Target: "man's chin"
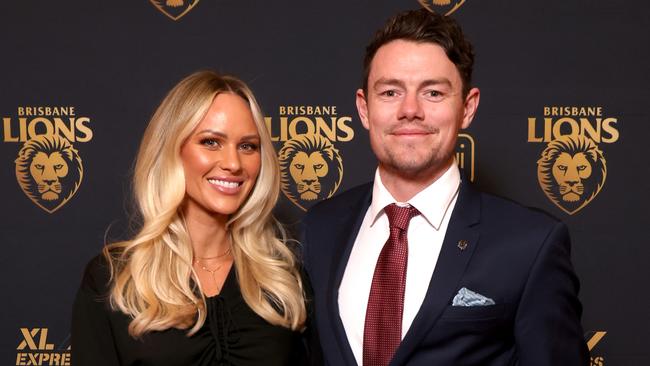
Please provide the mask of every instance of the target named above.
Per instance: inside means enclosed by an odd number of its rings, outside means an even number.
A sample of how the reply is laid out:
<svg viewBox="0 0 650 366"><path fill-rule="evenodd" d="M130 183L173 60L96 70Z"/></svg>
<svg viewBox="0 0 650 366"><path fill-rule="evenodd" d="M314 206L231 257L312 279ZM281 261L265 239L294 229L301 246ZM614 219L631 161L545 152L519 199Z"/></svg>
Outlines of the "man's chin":
<svg viewBox="0 0 650 366"><path fill-rule="evenodd" d="M426 159L419 159L407 158L405 159L396 159L392 161L388 164L393 170L401 172L407 174L414 174L416 175L437 170L443 168L449 167L449 160L444 160L432 158Z"/></svg>
<svg viewBox="0 0 650 366"><path fill-rule="evenodd" d="M387 162L382 163L383 166L392 172L401 176L417 178L415 177L426 177L437 174L436 172L447 169L453 162L453 158L442 159L438 159L434 157L427 157L429 158L412 159L393 159Z"/></svg>

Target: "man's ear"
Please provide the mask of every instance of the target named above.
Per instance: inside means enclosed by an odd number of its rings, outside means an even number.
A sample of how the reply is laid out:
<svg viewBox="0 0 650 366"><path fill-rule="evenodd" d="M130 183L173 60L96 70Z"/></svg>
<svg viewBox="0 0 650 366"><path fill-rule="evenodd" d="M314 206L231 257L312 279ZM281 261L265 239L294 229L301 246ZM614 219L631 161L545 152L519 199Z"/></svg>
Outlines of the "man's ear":
<svg viewBox="0 0 650 366"><path fill-rule="evenodd" d="M461 129L465 129L469 127L474 117L478 107L480 98L480 92L478 88L470 89L466 98L464 102L464 111L463 118L461 126Z"/></svg>
<svg viewBox="0 0 650 366"><path fill-rule="evenodd" d="M368 116L367 100L363 90L359 88L356 93L356 105L360 119L363 125L367 130L369 129Z"/></svg>

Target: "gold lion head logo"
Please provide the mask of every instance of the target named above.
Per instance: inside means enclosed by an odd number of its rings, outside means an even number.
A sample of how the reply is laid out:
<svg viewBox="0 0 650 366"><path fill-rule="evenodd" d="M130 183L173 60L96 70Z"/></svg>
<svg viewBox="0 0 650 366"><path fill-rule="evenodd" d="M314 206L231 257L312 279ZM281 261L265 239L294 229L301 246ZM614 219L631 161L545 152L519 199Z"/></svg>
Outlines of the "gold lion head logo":
<svg viewBox="0 0 650 366"><path fill-rule="evenodd" d="M600 191L604 184L607 172L605 159L602 152L592 140L580 135L569 135L560 137L548 144L537 163L538 167L538 181L543 191L556 205L569 214L573 214L587 205Z"/></svg>
<svg viewBox="0 0 650 366"><path fill-rule="evenodd" d="M178 20L189 12L200 0L150 0L153 5L160 11L165 15L173 20Z"/></svg>
<svg viewBox="0 0 650 366"><path fill-rule="evenodd" d="M424 8L432 12L436 12L442 14L449 15L459 9L467 0L418 0L419 4Z"/></svg>
<svg viewBox="0 0 650 366"><path fill-rule="evenodd" d="M76 192L81 183L83 176L83 168L82 161L77 151L68 140L57 135L40 135L26 142L20 150L15 161L16 167L16 176L19 184L24 193L37 205L46 211L52 213L67 203Z"/></svg>
<svg viewBox="0 0 650 366"><path fill-rule="evenodd" d="M338 151L328 139L316 134L303 134L285 142L278 154L280 162L282 190L291 201L303 210L305 210L320 200L331 197L339 187L343 176L343 168L342 159Z"/></svg>

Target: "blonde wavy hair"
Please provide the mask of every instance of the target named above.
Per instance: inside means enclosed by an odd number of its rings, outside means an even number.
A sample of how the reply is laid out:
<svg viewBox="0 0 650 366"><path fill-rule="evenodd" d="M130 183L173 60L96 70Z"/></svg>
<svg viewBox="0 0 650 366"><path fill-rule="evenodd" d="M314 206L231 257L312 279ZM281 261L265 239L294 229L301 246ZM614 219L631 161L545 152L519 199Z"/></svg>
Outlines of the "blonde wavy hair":
<svg viewBox="0 0 650 366"><path fill-rule="evenodd" d="M135 166L133 188L136 201L142 220L142 227L132 240L107 245L103 252L110 265L111 273L110 303L113 308L131 316L128 333L137 338L147 332L172 328L189 329L188 335L192 335L202 327L206 318L206 302L196 274L192 267L193 251L181 209L185 196L185 179L180 153L182 145L205 115L215 97L220 93L234 93L249 103L261 141L261 169L255 185L246 201L229 219L228 224L237 278L243 298L253 311L270 323L295 330L303 329L306 316L303 288L294 254L287 246L285 232L272 216L271 212L277 201L279 192L279 171L277 159L262 113L250 89L239 79L229 76L222 76L210 71L199 71L185 78L172 89L155 112L142 139Z"/></svg>

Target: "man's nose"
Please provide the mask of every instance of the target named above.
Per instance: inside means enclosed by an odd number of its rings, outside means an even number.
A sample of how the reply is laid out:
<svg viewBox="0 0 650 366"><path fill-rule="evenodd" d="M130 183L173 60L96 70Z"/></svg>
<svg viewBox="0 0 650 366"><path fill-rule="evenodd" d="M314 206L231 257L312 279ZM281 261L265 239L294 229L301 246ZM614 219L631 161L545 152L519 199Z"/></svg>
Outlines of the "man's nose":
<svg viewBox="0 0 650 366"><path fill-rule="evenodd" d="M406 93L400 105L399 114L398 118L404 118L408 120L420 119L424 119L424 112L422 106L421 101L418 97L417 93Z"/></svg>

